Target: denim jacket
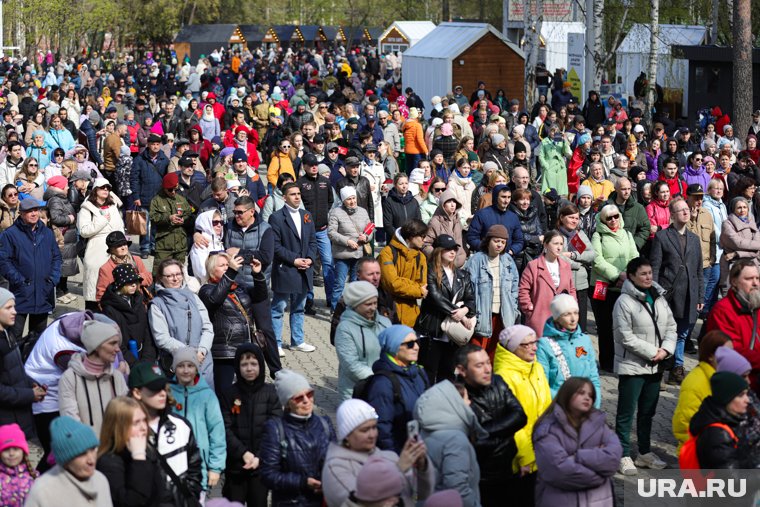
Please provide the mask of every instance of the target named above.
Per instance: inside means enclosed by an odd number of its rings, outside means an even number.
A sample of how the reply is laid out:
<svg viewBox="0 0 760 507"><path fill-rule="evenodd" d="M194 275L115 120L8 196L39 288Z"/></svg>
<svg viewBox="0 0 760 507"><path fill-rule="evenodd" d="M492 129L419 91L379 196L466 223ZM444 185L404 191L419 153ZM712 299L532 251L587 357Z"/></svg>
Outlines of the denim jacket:
<svg viewBox="0 0 760 507"><path fill-rule="evenodd" d="M477 336L491 337L492 332L491 319L493 295L493 283L492 276L488 267L488 255L483 252L478 252L469 258L463 268L469 272L471 281L476 297L476 308L478 317L475 332ZM501 305L500 312L503 324L507 327L515 323L520 314L517 303L518 286L520 278L517 267L512 257L507 253L500 255L500 295Z"/></svg>

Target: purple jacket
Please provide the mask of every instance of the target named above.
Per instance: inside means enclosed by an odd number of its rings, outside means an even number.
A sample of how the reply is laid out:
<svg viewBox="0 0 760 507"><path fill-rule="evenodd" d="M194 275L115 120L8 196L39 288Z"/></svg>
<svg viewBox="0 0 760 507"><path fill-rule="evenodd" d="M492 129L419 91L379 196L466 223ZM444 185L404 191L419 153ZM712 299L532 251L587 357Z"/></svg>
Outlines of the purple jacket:
<svg viewBox="0 0 760 507"><path fill-rule="evenodd" d="M553 412L545 417L534 430L533 443L538 471L536 490L536 507L570 505L581 507L609 507L613 505L612 476L616 473L622 454L622 448L616 434L607 426L604 412L594 410L580 428L580 435L569 422L563 409L556 405Z"/></svg>
<svg viewBox="0 0 760 507"><path fill-rule="evenodd" d="M691 166L687 165L683 173L682 178L686 181L687 185L696 184L700 184L704 192L706 193L711 177L710 175L706 173L704 167L702 167L698 170Z"/></svg>
<svg viewBox="0 0 760 507"><path fill-rule="evenodd" d="M657 181L659 178L658 161L659 163L660 153L656 157L652 156L649 152L645 152L645 156L647 161L647 166L646 179L650 181Z"/></svg>

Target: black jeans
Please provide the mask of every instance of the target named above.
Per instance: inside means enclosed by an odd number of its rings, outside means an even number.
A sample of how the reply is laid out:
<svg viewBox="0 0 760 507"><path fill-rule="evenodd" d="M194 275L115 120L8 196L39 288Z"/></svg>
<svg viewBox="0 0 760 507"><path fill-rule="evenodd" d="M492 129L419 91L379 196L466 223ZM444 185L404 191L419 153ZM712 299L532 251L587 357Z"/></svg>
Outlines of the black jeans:
<svg viewBox="0 0 760 507"><path fill-rule="evenodd" d="M276 372L282 369L277 343L273 328L271 313L271 304L269 298L259 303L252 304L252 316L257 330L262 331L266 338L267 345L266 350L263 351L265 360L269 369L270 377L274 378Z"/></svg>
<svg viewBox="0 0 760 507"><path fill-rule="evenodd" d="M592 298L591 303L596 322L599 351L599 358L600 368L605 371L609 372L613 372L614 356L614 344L612 314L615 303L620 295L620 291L609 291L608 289L606 300L602 301L598 300Z"/></svg>
<svg viewBox="0 0 760 507"><path fill-rule="evenodd" d="M235 375L235 363L234 359L222 359L214 358L214 386L215 392L219 395L227 390L233 383Z"/></svg>
<svg viewBox="0 0 760 507"><path fill-rule="evenodd" d="M242 503L248 507L258 507L267 505L267 501L268 489L266 488L258 475L250 477L244 477L231 474L233 475L226 476L222 490L223 496L230 501Z"/></svg>
<svg viewBox="0 0 760 507"><path fill-rule="evenodd" d="M420 362L424 367L432 384L445 380L454 380L454 359L457 349L456 345L449 342L439 341L429 337L425 337L420 340L421 347L420 350Z"/></svg>
<svg viewBox="0 0 760 507"><path fill-rule="evenodd" d="M29 322L29 327L28 334L33 333L41 334L46 329L47 325L48 313L36 314L30 314L18 313L14 324L12 328L12 332L17 339L23 336L24 329L28 316Z"/></svg>
<svg viewBox="0 0 760 507"><path fill-rule="evenodd" d="M51 451L51 436L49 427L52 420L59 416L59 412L51 412L49 413L41 413L34 415L34 421L37 434L44 452L44 454L37 466L37 469L41 474L51 468L47 461Z"/></svg>
<svg viewBox="0 0 760 507"><path fill-rule="evenodd" d="M581 328L584 332L588 333L587 325L588 321L588 289L583 289L581 290L577 290L577 299L579 307L579 324Z"/></svg>

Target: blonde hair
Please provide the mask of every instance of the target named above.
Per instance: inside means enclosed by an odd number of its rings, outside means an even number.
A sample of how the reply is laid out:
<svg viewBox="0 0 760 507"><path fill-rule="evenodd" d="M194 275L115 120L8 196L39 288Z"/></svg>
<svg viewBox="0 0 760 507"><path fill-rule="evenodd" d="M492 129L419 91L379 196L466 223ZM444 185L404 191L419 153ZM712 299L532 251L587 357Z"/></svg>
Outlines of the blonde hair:
<svg viewBox="0 0 760 507"><path fill-rule="evenodd" d="M108 453L119 453L126 449L129 440L135 412L137 410L145 411L142 405L135 399L124 396L120 396L111 400L107 406L104 416L100 437L100 443L98 449L98 458Z"/></svg>
<svg viewBox="0 0 760 507"><path fill-rule="evenodd" d="M205 265L206 273L210 278L212 273L216 268L219 257L225 258L229 263L230 255L225 252L220 252L209 255L207 259Z"/></svg>

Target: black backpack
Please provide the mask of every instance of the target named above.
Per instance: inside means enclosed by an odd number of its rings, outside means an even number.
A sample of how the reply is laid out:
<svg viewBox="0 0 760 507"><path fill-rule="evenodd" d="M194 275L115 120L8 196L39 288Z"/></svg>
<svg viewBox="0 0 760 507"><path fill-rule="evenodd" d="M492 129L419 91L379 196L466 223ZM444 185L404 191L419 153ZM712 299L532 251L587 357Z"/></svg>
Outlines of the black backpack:
<svg viewBox="0 0 760 507"><path fill-rule="evenodd" d="M352 398L368 401L368 395L370 386L374 378L381 376L388 378L391 382L394 396L394 403L403 403L400 383L396 374L388 370L380 370L374 374L357 382L354 387L352 394Z"/></svg>

